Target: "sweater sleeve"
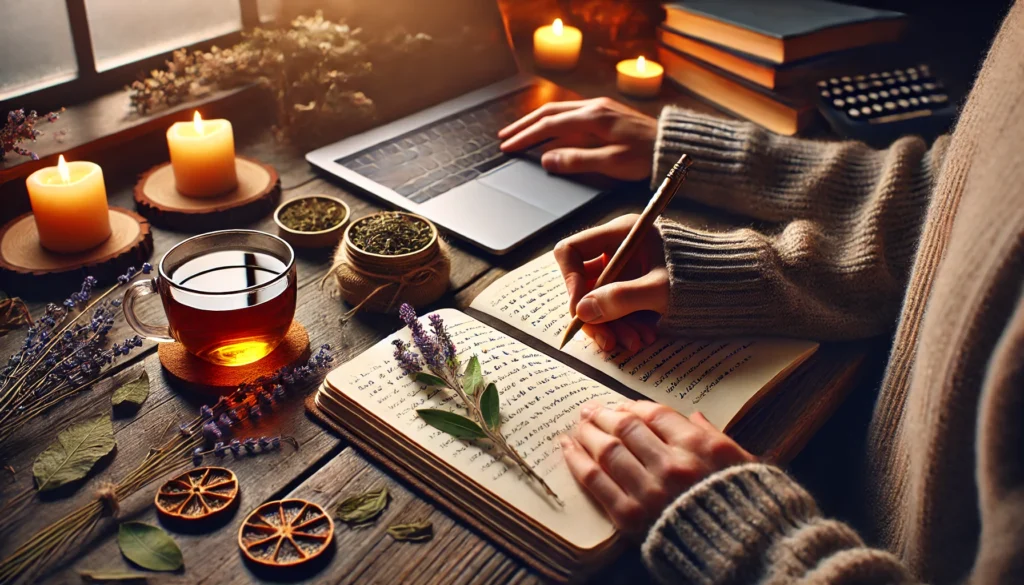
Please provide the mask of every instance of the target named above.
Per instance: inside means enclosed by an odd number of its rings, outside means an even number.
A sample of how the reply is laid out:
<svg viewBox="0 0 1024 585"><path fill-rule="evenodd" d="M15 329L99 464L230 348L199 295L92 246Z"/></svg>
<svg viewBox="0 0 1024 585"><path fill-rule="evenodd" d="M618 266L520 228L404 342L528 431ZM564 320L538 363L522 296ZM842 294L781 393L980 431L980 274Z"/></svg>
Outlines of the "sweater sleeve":
<svg viewBox="0 0 1024 585"><path fill-rule="evenodd" d="M702 337L749 335L782 335L829 340L856 339L882 334L895 324L933 184L948 140L943 136L930 148L918 137L904 137L885 150L875 150L856 142L820 142L777 136L749 124L727 121L669 107L662 113L655 157L660 175L683 151L695 158L682 191L690 199L772 224L767 227L720 232L697 229L666 220L659 222L671 284L670 305L660 325L674 334Z"/></svg>

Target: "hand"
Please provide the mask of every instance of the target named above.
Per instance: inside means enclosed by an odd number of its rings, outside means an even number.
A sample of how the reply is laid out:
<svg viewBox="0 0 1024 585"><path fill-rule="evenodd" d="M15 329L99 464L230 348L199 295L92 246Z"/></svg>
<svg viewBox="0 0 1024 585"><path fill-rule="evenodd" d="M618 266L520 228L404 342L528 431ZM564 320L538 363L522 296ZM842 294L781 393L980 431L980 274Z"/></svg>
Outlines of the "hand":
<svg viewBox="0 0 1024 585"><path fill-rule="evenodd" d="M582 406L580 423L571 435L561 435L560 440L566 462L572 474L604 508L617 527L628 534L641 536L652 525L664 508L690 487L717 471L733 465L755 461L756 458L715 427L699 412L687 418L669 407L648 401L630 401L611 408L591 403Z"/></svg>
<svg viewBox="0 0 1024 585"><path fill-rule="evenodd" d="M548 103L500 131L497 136L505 141L501 145L501 151L510 152L523 150L550 139L550 143L545 145L541 163L548 172L568 174L594 172L625 180L641 180L649 177L652 171L653 153L657 130L657 120L608 98L597 99Z"/></svg>
<svg viewBox="0 0 1024 585"><path fill-rule="evenodd" d="M594 290L592 288L603 269L637 220L637 213L617 218L603 225L583 231L560 241L553 250L568 289L570 314L585 322L584 332L592 338L603 351L612 351L617 345L633 353L654 342L657 316L667 311L670 291L662 240L657 229L652 227L644 237L640 249L620 275L619 280Z"/></svg>

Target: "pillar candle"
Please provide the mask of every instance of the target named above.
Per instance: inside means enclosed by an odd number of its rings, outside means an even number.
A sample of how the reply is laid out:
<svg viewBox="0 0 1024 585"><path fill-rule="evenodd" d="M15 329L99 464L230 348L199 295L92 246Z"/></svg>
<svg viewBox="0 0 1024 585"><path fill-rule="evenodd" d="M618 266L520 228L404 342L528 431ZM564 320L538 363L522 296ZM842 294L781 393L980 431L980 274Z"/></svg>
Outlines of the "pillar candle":
<svg viewBox="0 0 1024 585"><path fill-rule="evenodd" d="M166 133L177 191L183 195L193 197L212 197L232 191L237 187L237 179L232 125L228 120L218 119L204 121L196 111L193 122L179 122L172 125Z"/></svg>
<svg viewBox="0 0 1024 585"><path fill-rule="evenodd" d="M575 67L579 58L582 41L582 34L579 29L571 26L564 26L561 19L556 19L552 25L539 27L534 33L534 58L537 66L546 69L564 71Z"/></svg>
<svg viewBox="0 0 1024 585"><path fill-rule="evenodd" d="M101 168L94 163L82 161L67 163L61 154L57 166L43 168L31 174L26 181L31 205L42 246L55 253L72 253L81 252L95 247L107 240L111 234L107 197Z"/></svg>
<svg viewBox="0 0 1024 585"><path fill-rule="evenodd" d="M643 56L634 59L620 61L617 65L617 87L621 93L635 97L646 98L654 97L660 92L664 71L663 67L658 63L646 60Z"/></svg>

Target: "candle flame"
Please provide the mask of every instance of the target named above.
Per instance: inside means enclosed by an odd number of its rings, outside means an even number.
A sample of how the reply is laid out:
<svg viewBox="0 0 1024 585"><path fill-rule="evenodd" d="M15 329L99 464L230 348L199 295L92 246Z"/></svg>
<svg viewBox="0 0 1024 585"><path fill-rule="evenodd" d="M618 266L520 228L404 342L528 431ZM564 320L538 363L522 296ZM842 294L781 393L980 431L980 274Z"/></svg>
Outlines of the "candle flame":
<svg viewBox="0 0 1024 585"><path fill-rule="evenodd" d="M64 155L60 155L58 161L58 166L57 164L58 171L64 184L70 184L70 174L68 166L63 156Z"/></svg>
<svg viewBox="0 0 1024 585"><path fill-rule="evenodd" d="M553 33L557 36L563 36L563 22L560 18L556 18L553 23L552 27L553 29Z"/></svg>
<svg viewBox="0 0 1024 585"><path fill-rule="evenodd" d="M204 130L203 121L198 111L195 111L193 120L196 133L200 135L204 135Z"/></svg>
<svg viewBox="0 0 1024 585"><path fill-rule="evenodd" d="M637 69L640 73L644 73L646 70L646 59L642 56L637 57Z"/></svg>

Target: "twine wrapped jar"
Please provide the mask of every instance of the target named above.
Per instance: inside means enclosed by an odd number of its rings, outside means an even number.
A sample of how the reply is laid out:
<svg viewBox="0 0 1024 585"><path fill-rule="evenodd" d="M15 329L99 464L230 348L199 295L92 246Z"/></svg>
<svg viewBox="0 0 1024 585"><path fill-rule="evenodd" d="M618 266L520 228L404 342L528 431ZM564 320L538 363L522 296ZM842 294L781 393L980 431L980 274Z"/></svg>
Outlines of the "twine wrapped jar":
<svg viewBox="0 0 1024 585"><path fill-rule="evenodd" d="M439 237L437 228L432 222L420 216L404 212L382 212L387 214L404 216L409 219L422 222L430 228L431 235L428 243L419 250L404 254L388 255L369 252L360 248L353 242L352 233L361 223L376 216L371 215L349 224L334 257L334 264L327 277L333 274L337 282L340 296L353 307L344 317L350 317L360 310L378 313L394 313L404 302L419 307L435 302L448 290L451 267L450 251L446 243Z"/></svg>

